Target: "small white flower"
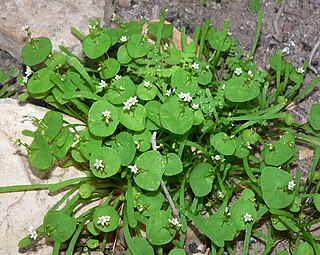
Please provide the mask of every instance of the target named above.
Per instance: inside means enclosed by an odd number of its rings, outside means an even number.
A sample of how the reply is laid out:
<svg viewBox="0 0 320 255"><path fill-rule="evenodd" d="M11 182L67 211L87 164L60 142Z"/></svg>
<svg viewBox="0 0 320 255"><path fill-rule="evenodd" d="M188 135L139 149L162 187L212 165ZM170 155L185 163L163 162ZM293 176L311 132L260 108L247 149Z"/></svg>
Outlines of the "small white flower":
<svg viewBox="0 0 320 255"><path fill-rule="evenodd" d="M138 96L133 96L135 97L131 97L125 102L123 102L124 106L123 109L125 110L129 110L132 108L130 107L134 105L138 102L137 97Z"/></svg>
<svg viewBox="0 0 320 255"><path fill-rule="evenodd" d="M222 85L221 89L224 90L225 90L225 86L227 85L223 84Z"/></svg>
<svg viewBox="0 0 320 255"><path fill-rule="evenodd" d="M219 161L221 159L220 155L215 155L215 157L214 157L216 161Z"/></svg>
<svg viewBox="0 0 320 255"><path fill-rule="evenodd" d="M105 88L107 85L105 81L103 80L101 80L99 84L99 88Z"/></svg>
<svg viewBox="0 0 320 255"><path fill-rule="evenodd" d="M137 166L135 165L132 165L128 166L128 167L132 173L137 174L139 170Z"/></svg>
<svg viewBox="0 0 320 255"><path fill-rule="evenodd" d="M223 192L219 190L217 193L218 198L222 199L224 196Z"/></svg>
<svg viewBox="0 0 320 255"><path fill-rule="evenodd" d="M104 169L103 160L95 159L94 167L98 170L99 170L102 169L100 170Z"/></svg>
<svg viewBox="0 0 320 255"><path fill-rule="evenodd" d="M35 229L33 228L35 227L30 226L28 229L28 233L30 237L31 238L35 240L37 239L38 235Z"/></svg>
<svg viewBox="0 0 320 255"><path fill-rule="evenodd" d="M76 134L75 136L75 140L72 144L71 147L73 148L80 142L80 138L79 135Z"/></svg>
<svg viewBox="0 0 320 255"><path fill-rule="evenodd" d="M166 43L163 45L163 49L166 51L167 50L169 46L168 43Z"/></svg>
<svg viewBox="0 0 320 255"><path fill-rule="evenodd" d="M243 217L244 222L249 222L253 221L252 215L248 214L247 212Z"/></svg>
<svg viewBox="0 0 320 255"><path fill-rule="evenodd" d="M107 225L108 221L109 223L111 218L109 217L111 216L106 215L104 216L102 216L98 217L97 224L99 224L103 226Z"/></svg>
<svg viewBox="0 0 320 255"><path fill-rule="evenodd" d="M28 81L28 77L27 76L23 76L23 82L25 85Z"/></svg>
<svg viewBox="0 0 320 255"><path fill-rule="evenodd" d="M293 181L289 181L288 186L288 190L292 191L292 189L293 191L296 185L294 181L292 180Z"/></svg>
<svg viewBox="0 0 320 255"><path fill-rule="evenodd" d="M118 18L116 14L114 12L111 19L111 21L116 21Z"/></svg>
<svg viewBox="0 0 320 255"><path fill-rule="evenodd" d="M248 72L249 77L252 78L254 75L252 71L250 69Z"/></svg>
<svg viewBox="0 0 320 255"><path fill-rule="evenodd" d="M24 25L23 25L21 29L23 30L21 31L26 31L30 29L30 26L26 24Z"/></svg>
<svg viewBox="0 0 320 255"><path fill-rule="evenodd" d="M130 97L129 99L132 105L136 105L134 104L138 103L137 96L133 96L135 97Z"/></svg>
<svg viewBox="0 0 320 255"><path fill-rule="evenodd" d="M185 95L183 101L187 102L191 102L192 100L192 98L189 92L185 93Z"/></svg>
<svg viewBox="0 0 320 255"><path fill-rule="evenodd" d="M119 80L122 76L121 75L117 75L113 78L116 80Z"/></svg>
<svg viewBox="0 0 320 255"><path fill-rule="evenodd" d="M192 104L192 108L195 110L198 110L199 108L199 104Z"/></svg>
<svg viewBox="0 0 320 255"><path fill-rule="evenodd" d="M208 65L207 64L205 68L207 69L210 69L210 66Z"/></svg>
<svg viewBox="0 0 320 255"><path fill-rule="evenodd" d="M126 110L130 110L131 106L131 102L129 101L125 101L127 102L123 102L124 106L123 109Z"/></svg>
<svg viewBox="0 0 320 255"><path fill-rule="evenodd" d="M239 68L235 68L237 69L234 71L235 74L239 76L242 72L242 70L239 66Z"/></svg>
<svg viewBox="0 0 320 255"><path fill-rule="evenodd" d="M122 42L126 42L128 40L126 36L121 36L120 41Z"/></svg>
<svg viewBox="0 0 320 255"><path fill-rule="evenodd" d="M33 71L32 70L29 66L26 66L26 69L25 74L27 78L29 76L32 75Z"/></svg>
<svg viewBox="0 0 320 255"><path fill-rule="evenodd" d="M169 97L170 96L172 92L171 89L170 89L166 90L166 91L165 95Z"/></svg>
<svg viewBox="0 0 320 255"><path fill-rule="evenodd" d="M111 118L111 112L112 111L106 110L102 112L102 115L106 118Z"/></svg>
<svg viewBox="0 0 320 255"><path fill-rule="evenodd" d="M185 95L186 94L182 92L178 94L178 96L180 99L184 99Z"/></svg>
<svg viewBox="0 0 320 255"><path fill-rule="evenodd" d="M175 226L181 226L181 225L178 219L177 218L173 218L168 220L170 224L174 225Z"/></svg>
<svg viewBox="0 0 320 255"><path fill-rule="evenodd" d="M299 69L298 67L296 71L301 74L302 74L306 71L301 67L299 67Z"/></svg>
<svg viewBox="0 0 320 255"><path fill-rule="evenodd" d="M148 88L151 86L150 81L144 81L144 85L147 89Z"/></svg>
<svg viewBox="0 0 320 255"><path fill-rule="evenodd" d="M199 69L199 64L195 62L192 64L192 68L195 69Z"/></svg>

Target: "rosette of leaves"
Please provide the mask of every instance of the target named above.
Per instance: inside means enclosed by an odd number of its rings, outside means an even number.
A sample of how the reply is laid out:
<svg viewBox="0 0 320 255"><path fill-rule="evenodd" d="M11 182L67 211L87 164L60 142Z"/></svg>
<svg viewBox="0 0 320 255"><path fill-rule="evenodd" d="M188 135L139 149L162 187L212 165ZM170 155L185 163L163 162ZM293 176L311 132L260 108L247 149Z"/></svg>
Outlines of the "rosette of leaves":
<svg viewBox="0 0 320 255"><path fill-rule="evenodd" d="M47 235L55 241L55 251L59 253L61 242L68 242L67 254L84 251L105 250L107 240L118 235L121 228L128 248L125 254L162 254L166 250L172 254L183 254L188 222L195 226L211 241L213 254L232 250L231 242L243 236L239 234L244 231L244 254L248 251L251 234L257 235L266 242L265 255L270 251L278 238L275 230L286 231L297 238L296 252L313 249L316 255L320 249L307 228L314 224L315 215L319 209L319 176L316 170L320 156L319 141L319 106L311 107L310 122L299 126L286 109L291 103L299 99L317 84L319 78L314 79L302 92L298 93L304 74L298 72L278 53L270 57L271 71L260 72L250 57L243 57L237 46L237 40L229 36L227 19L221 32L213 28L208 20L203 27L196 26L193 42L187 43L184 27L181 32L179 45L173 45L172 26L164 24L164 13L161 13L160 22L148 26L150 30L145 31L146 20L122 23L116 28L101 28L99 20L90 20L90 33L85 36L73 28L74 33L81 39L85 55L90 59L80 59L61 46L62 52L52 54L48 43L39 39L32 39L23 50L24 63L35 69L26 86L30 96L42 99L56 109L46 114L43 119L35 121L38 126L35 132L24 131L35 140L26 146L31 164L42 171L46 171L54 164L64 159L65 165L74 165L85 171L86 177L68 180L60 183L41 186L52 192L65 188L71 189L45 218L43 226L36 229L40 236ZM300 182L301 171L292 171L298 152L297 143L307 145L315 151L314 163L307 180ZM76 216L77 208L101 200L98 206L94 205L81 214ZM64 121L60 111L79 120L80 124L68 123ZM269 222L267 233L261 233L258 227L261 222ZM33 240L28 236L20 246L26 247ZM3 190L24 190L25 187L12 187ZM34 49L40 43L45 43L44 50ZM252 51L254 52L259 34L259 30ZM299 245L300 240L309 243ZM60 226L64 223L70 227Z"/></svg>

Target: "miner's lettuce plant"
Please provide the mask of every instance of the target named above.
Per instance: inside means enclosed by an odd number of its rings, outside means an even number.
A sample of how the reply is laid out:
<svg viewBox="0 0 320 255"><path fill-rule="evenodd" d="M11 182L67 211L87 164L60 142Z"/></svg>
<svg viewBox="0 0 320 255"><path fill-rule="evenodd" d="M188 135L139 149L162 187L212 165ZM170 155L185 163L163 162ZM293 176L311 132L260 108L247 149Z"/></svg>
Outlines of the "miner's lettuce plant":
<svg viewBox="0 0 320 255"><path fill-rule="evenodd" d="M59 161L66 166L75 165L87 176L52 184L4 187L0 191L9 192L37 189L47 189L52 192L68 189L63 198L46 214L42 225L29 229L29 233L18 245L24 248L48 235L54 242L53 255L66 248L66 254L82 254L97 250L106 252L106 240L116 242L118 234L122 232L127 245L126 254L183 254L188 224L192 224L210 240L211 254L232 253L234 243L244 231L244 254L248 253L250 237L257 237L265 243L264 254L269 254L278 240L286 238L295 254L320 254L319 236L313 234L312 229L319 221L320 200L318 163L320 158L320 104L313 105L310 112L310 123L296 124L288 108L308 93L319 82L319 76L305 88L300 90L308 63L297 69L279 53L270 56L270 72L261 72L252 60L259 36L258 30L249 56L243 56L243 50L238 49L237 40L228 33L229 20L225 21L223 30L219 31L212 27L209 20L202 27L196 26L193 41L188 44L184 27L181 32L181 45L175 45L172 39L173 26L164 22L164 13L161 13L160 22L150 23L145 20L120 23L117 28L101 28L99 19L90 21L89 34L85 36L73 27L72 32L81 40L85 58L78 58L61 45L61 52L53 52L49 38L33 38L29 27L25 28L31 40L22 49L23 60L29 72L24 79L28 96L43 100L55 108L41 119L31 118L38 127L35 131L25 130L24 134L34 138L30 145L24 144L28 152L30 163L40 171L46 171ZM294 167L299 153L298 144L314 149L314 163L306 178L301 178L301 171ZM78 119L78 123L70 123L64 120L61 112ZM93 206L79 214L77 209L88 204ZM268 229L264 232L258 228L264 221ZM258 27L261 28L262 17L259 11Z"/></svg>

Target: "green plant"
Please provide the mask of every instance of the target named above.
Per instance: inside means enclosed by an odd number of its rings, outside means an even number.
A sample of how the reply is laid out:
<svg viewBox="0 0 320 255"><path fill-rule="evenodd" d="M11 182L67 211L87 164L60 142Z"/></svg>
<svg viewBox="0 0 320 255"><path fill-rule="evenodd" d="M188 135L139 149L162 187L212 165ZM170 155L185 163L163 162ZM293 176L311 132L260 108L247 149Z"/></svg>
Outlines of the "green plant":
<svg viewBox="0 0 320 255"><path fill-rule="evenodd" d="M4 71L0 69L0 98L7 98L14 94L15 92L15 90L10 88L9 90L9 86L8 81L9 80L17 73L17 68L12 68L6 73L2 72Z"/></svg>
<svg viewBox="0 0 320 255"><path fill-rule="evenodd" d="M167 249L172 254L183 254L188 221L192 223L211 241L211 254L233 253L232 242L241 232L245 231L244 254L248 253L250 237L254 235L264 240L266 246L263 254L268 254L278 240L286 238L295 254L320 254L319 237L312 234L312 226L319 223L320 198L319 191L319 173L316 169L320 158L320 126L319 103L311 107L310 122L302 125L294 122L292 114L286 109L305 95L319 82L319 76L299 93L308 63L296 70L280 53L270 56L270 72L260 72L252 60L259 35L259 28L250 56L244 57L237 47L237 40L229 36L227 19L222 32L213 28L208 19L202 28L197 25L193 41L187 44L184 28L181 33L181 51L172 41L172 25L164 23L163 11L158 23L148 24L148 30L143 30L145 20L119 24L117 28L101 28L99 19L90 21L90 32L86 37L73 28L73 33L81 40L86 59L80 59L61 46L62 52L51 53L51 41L46 38L32 38L28 27L30 41L22 50L24 63L31 66L33 71L26 84L28 96L45 101L57 109L47 113L42 120L34 119L38 127L36 131L24 131L24 134L35 138L30 145L25 144L32 165L42 171L47 171L58 158L67 158L65 165L77 165L87 176L54 184L2 187L0 192L11 192L35 189L48 189L51 193L68 187L69 192L47 213L41 226L29 229L29 235L20 241L19 246L25 248L36 239L47 235L55 242L53 254L59 254L62 243L68 243L66 254L81 254L95 250L105 251L107 239L117 236L121 227L128 248L125 254L163 254ZM298 144L310 147L315 151L313 166L306 179L301 178L301 171L292 169L297 158ZM85 204L90 204L96 201L101 202L77 216L76 209ZM77 119L83 124L69 123L63 120L61 111ZM262 232L257 228L262 221L267 223L267 233Z"/></svg>

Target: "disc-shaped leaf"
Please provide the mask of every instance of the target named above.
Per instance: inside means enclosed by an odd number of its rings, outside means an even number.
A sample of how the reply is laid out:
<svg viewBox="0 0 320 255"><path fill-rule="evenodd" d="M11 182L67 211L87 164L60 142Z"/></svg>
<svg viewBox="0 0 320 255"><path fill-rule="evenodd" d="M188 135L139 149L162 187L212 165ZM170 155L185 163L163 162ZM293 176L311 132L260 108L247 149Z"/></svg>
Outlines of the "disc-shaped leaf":
<svg viewBox="0 0 320 255"><path fill-rule="evenodd" d="M147 40L143 39L143 36L139 34L133 34L129 39L126 46L127 46L127 50L129 55L133 58L139 58L145 56L152 48L152 47L148 42Z"/></svg>
<svg viewBox="0 0 320 255"><path fill-rule="evenodd" d="M136 165L138 168L140 172L134 175L134 179L136 184L141 188L150 191L154 191L158 189L160 185L164 171L165 166L163 157L159 152L155 151L147 151L140 155L136 161Z"/></svg>
<svg viewBox="0 0 320 255"><path fill-rule="evenodd" d="M93 151L94 151L98 148L101 147L102 142L102 138L94 135L90 132L88 128L86 128L79 132L79 138L80 142L79 143L78 148L83 155L88 159Z"/></svg>
<svg viewBox="0 0 320 255"><path fill-rule="evenodd" d="M164 204L165 199L164 195L158 190L158 191L149 192L145 192L141 194L136 201L136 205L139 212L140 211L142 215L148 217L153 215L162 208L163 202Z"/></svg>
<svg viewBox="0 0 320 255"><path fill-rule="evenodd" d="M230 210L230 219L234 224L237 230L245 230L248 223L253 223L255 222L257 218L257 214L255 208L254 203L251 202L242 198L240 198L234 202ZM252 219L252 221L245 222L244 217L247 214L251 215Z"/></svg>
<svg viewBox="0 0 320 255"><path fill-rule="evenodd" d="M136 146L137 149L142 152L149 150L151 146L150 140L152 135L151 136L151 132L149 130L145 129L145 130L141 132L135 132L133 136L134 142Z"/></svg>
<svg viewBox="0 0 320 255"><path fill-rule="evenodd" d="M22 49L22 55L23 63L27 66L33 66L39 64L45 60L50 53L52 49L52 45L51 40L45 37L40 37L38 38L32 38L31 41L26 44Z"/></svg>
<svg viewBox="0 0 320 255"><path fill-rule="evenodd" d="M219 152L224 155L232 155L235 151L236 147L236 143L235 139L229 137L226 133L222 132L219 133L214 135L212 134L210 137L210 141L212 146Z"/></svg>
<svg viewBox="0 0 320 255"><path fill-rule="evenodd" d="M275 215L271 215L271 221L272 225L276 230L280 231L284 231L288 230L288 227L281 221L280 221L279 217Z"/></svg>
<svg viewBox="0 0 320 255"><path fill-rule="evenodd" d="M169 176L177 175L183 171L183 166L181 161L177 154L173 153L168 153L165 157L165 170L164 175Z"/></svg>
<svg viewBox="0 0 320 255"><path fill-rule="evenodd" d="M305 242L303 242L299 244L297 251L297 255L314 255L315 253L314 249L312 247L309 243Z"/></svg>
<svg viewBox="0 0 320 255"><path fill-rule="evenodd" d="M137 104L133 106L132 106L130 110L126 110L122 108L120 109L119 113L119 117L120 123L126 127L127 128L134 131L141 131L145 129L146 123L147 112L144 106L140 105L141 104Z"/></svg>
<svg viewBox="0 0 320 255"><path fill-rule="evenodd" d="M48 142L50 142L54 140L56 136L60 133L63 123L63 117L61 113L56 111L51 111L46 113L37 130L37 131L41 132Z"/></svg>
<svg viewBox="0 0 320 255"><path fill-rule="evenodd" d="M51 69L47 68L43 68L38 71L34 73L28 81L27 86L28 92L32 94L39 94L44 93L50 90L54 85L55 84L51 82L51 75L55 74Z"/></svg>
<svg viewBox="0 0 320 255"><path fill-rule="evenodd" d="M136 93L139 98L145 101L148 101L154 99L156 97L158 90L156 86L155 85L151 85L148 88L143 85L145 84L139 84L137 88Z"/></svg>
<svg viewBox="0 0 320 255"><path fill-rule="evenodd" d="M74 141L74 137L72 133L67 129L64 129L62 133L59 134L54 142L51 146L51 150L53 155L58 158L62 158L62 157L66 156L70 148Z"/></svg>
<svg viewBox="0 0 320 255"><path fill-rule="evenodd" d="M160 109L162 104L160 102L156 101L149 101L144 105L147 111L147 115L146 128L150 130L156 130L161 126L160 119Z"/></svg>
<svg viewBox="0 0 320 255"><path fill-rule="evenodd" d="M296 149L291 146L287 143L282 142L284 141L278 141L273 143L272 142L272 147L267 147L263 150L262 154L266 163L266 164L274 166L280 166L287 161L296 153Z"/></svg>
<svg viewBox="0 0 320 255"><path fill-rule="evenodd" d="M313 129L314 128L316 130L320 130L320 104L314 104L311 106L310 113L310 123Z"/></svg>
<svg viewBox="0 0 320 255"><path fill-rule="evenodd" d="M200 109L195 111L194 112L194 125L198 126L198 125L202 124L204 120L204 116L201 110Z"/></svg>
<svg viewBox="0 0 320 255"><path fill-rule="evenodd" d="M94 175L100 178L106 178L111 176L115 174L119 171L121 164L121 159L119 155L114 149L105 147L99 147L101 148L96 148L96 150L91 154L90 159L90 167ZM97 161L99 161L102 160L102 161L99 168L97 165Z"/></svg>
<svg viewBox="0 0 320 255"><path fill-rule="evenodd" d="M233 102L246 102L255 98L259 95L260 91L260 87L259 83L253 80L249 82L250 81L247 81L245 77L242 77L234 76L226 82L225 91L225 95L227 99Z"/></svg>
<svg viewBox="0 0 320 255"><path fill-rule="evenodd" d="M119 225L120 218L118 213L113 207L106 205L102 205L95 209L95 211L93 217L93 221L96 228L97 228L103 232L111 232L115 230ZM101 219L103 219L99 217L104 217L108 219L110 220L108 221L103 224L101 223Z"/></svg>
<svg viewBox="0 0 320 255"><path fill-rule="evenodd" d="M118 104L123 105L123 101L124 102L131 97L135 95L136 87L135 85L129 77L123 77L112 83L112 84L108 91L107 97L109 102L113 104Z"/></svg>
<svg viewBox="0 0 320 255"><path fill-rule="evenodd" d="M58 68L62 67L66 62L67 56L59 52L54 52L54 53L49 56L49 57L45 62L45 63L48 67L49 68L54 71L55 71L57 66Z"/></svg>
<svg viewBox="0 0 320 255"><path fill-rule="evenodd" d="M152 247L147 240L146 240L142 237L134 236L133 238L132 236L132 241L136 246L138 250L139 250L141 255L154 255L154 251ZM125 255L134 255L130 250L130 245L127 250L124 254Z"/></svg>
<svg viewBox="0 0 320 255"><path fill-rule="evenodd" d="M118 73L120 69L120 65L118 61L116 59L112 58L109 58L103 62L101 71L100 72L102 78L105 79L109 79L113 77Z"/></svg>
<svg viewBox="0 0 320 255"><path fill-rule="evenodd" d="M94 59L99 57L106 53L111 45L111 39L109 35L105 33L101 33L96 35L90 34L85 37L83 43L83 48L84 52L89 58Z"/></svg>
<svg viewBox="0 0 320 255"><path fill-rule="evenodd" d="M121 165L123 166L127 166L132 162L134 158L136 153L136 149L132 135L127 132L123 131L118 134L113 141L109 142L113 149L117 151L121 159Z"/></svg>
<svg viewBox="0 0 320 255"><path fill-rule="evenodd" d="M163 27L161 35L161 38L166 38L171 37L173 30L173 25L171 24L164 24ZM148 34L149 32L152 36L157 37L158 35L158 30L160 22L153 22L148 24Z"/></svg>
<svg viewBox="0 0 320 255"><path fill-rule="evenodd" d="M171 77L171 86L177 88L185 85L190 78L191 74L188 72L182 69L179 69L173 73Z"/></svg>
<svg viewBox="0 0 320 255"><path fill-rule="evenodd" d="M106 137L112 135L116 129L119 122L118 113L118 109L111 104L106 101L101 100L94 103L91 107L88 114L88 126L91 133L97 136L102 137ZM106 111L110 112L110 117L105 117L104 114Z"/></svg>
<svg viewBox="0 0 320 255"><path fill-rule="evenodd" d="M168 255L186 255L185 251L183 249L179 249L175 248L176 249L171 250Z"/></svg>
<svg viewBox="0 0 320 255"><path fill-rule="evenodd" d="M212 73L209 71L205 71L207 72L201 73L196 77L197 84L198 83L202 85L206 85L210 83L212 79Z"/></svg>
<svg viewBox="0 0 320 255"><path fill-rule="evenodd" d="M208 163L204 162L205 163L200 163L191 171L190 176L190 185L192 190L196 196L201 197L205 196L211 192L212 188L212 184L215 177L214 174L214 169L212 165Z"/></svg>
<svg viewBox="0 0 320 255"><path fill-rule="evenodd" d="M150 217L147 223L146 229L147 237L150 243L156 245L163 245L168 243L172 240L176 233L177 232L173 229L169 227L169 219L173 219L170 213L166 211L160 210Z"/></svg>
<svg viewBox="0 0 320 255"><path fill-rule="evenodd" d="M231 42L229 38L227 37L226 39L223 35L223 32L219 31L218 32L215 28L211 27L209 31L207 36L210 46L216 50L218 50L225 51L230 48L231 44Z"/></svg>
<svg viewBox="0 0 320 255"><path fill-rule="evenodd" d="M46 215L43 222L45 233L56 242L62 243L63 242L67 241L73 234L76 228L76 220L75 218L70 216L66 213L61 211L57 211L49 210Z"/></svg>
<svg viewBox="0 0 320 255"><path fill-rule="evenodd" d="M115 28L105 27L104 27L100 30L104 31L102 32L105 33L110 36L111 42L111 46L115 45L118 41L118 34L116 29Z"/></svg>
<svg viewBox="0 0 320 255"><path fill-rule="evenodd" d="M293 181L291 175L287 172L278 168L272 167L265 167L262 171L262 173L260 178L260 182L263 198L268 207L278 209L284 208L288 206L293 202L294 198L294 192L287 189L289 181Z"/></svg>
<svg viewBox="0 0 320 255"><path fill-rule="evenodd" d="M183 134L190 130L193 125L193 112L190 108L185 106L186 105L181 104L177 101L169 101L171 102L166 102L161 106L160 111L160 118L162 126L173 133L182 135Z"/></svg>
<svg viewBox="0 0 320 255"><path fill-rule="evenodd" d="M249 151L247 147L247 145L244 140L240 137L239 137L235 139L236 143L236 149L234 155L239 158L244 158L248 156L249 155Z"/></svg>
<svg viewBox="0 0 320 255"><path fill-rule="evenodd" d="M44 171L50 168L53 162L53 159L50 148L47 142L43 136L38 132L35 132L35 137L32 143L31 144L28 148L28 158L30 162L33 166L41 171Z"/></svg>
<svg viewBox="0 0 320 255"><path fill-rule="evenodd" d="M125 45L124 45L120 46L120 47L117 52L117 57L118 61L122 64L128 64L132 59L129 55L127 51L127 49Z"/></svg>

